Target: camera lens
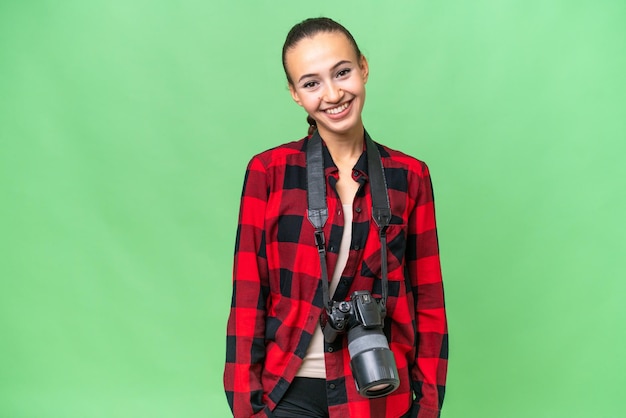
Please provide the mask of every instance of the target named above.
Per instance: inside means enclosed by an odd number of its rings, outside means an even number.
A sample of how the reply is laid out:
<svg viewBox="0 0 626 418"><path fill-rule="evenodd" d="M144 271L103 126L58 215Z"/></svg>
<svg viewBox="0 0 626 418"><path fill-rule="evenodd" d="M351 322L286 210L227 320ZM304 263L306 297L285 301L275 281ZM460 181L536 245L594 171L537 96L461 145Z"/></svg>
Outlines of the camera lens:
<svg viewBox="0 0 626 418"><path fill-rule="evenodd" d="M360 325L349 330L348 335L348 348L351 360L350 365L357 389L362 396L373 398L384 396L394 391L400 384L395 359L381 328L367 329Z"/></svg>

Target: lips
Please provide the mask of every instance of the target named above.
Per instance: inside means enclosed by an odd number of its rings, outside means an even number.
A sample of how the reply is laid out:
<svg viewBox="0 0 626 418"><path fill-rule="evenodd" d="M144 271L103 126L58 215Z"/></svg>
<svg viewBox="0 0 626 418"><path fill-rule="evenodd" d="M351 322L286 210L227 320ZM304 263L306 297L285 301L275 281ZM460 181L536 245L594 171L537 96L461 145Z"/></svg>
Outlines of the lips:
<svg viewBox="0 0 626 418"><path fill-rule="evenodd" d="M335 115L340 113L346 109L347 109L350 103L351 102L347 102L337 107L324 110L327 114Z"/></svg>
<svg viewBox="0 0 626 418"><path fill-rule="evenodd" d="M338 106L332 108L324 109L323 112L331 119L340 119L346 116L350 111L353 100L350 100Z"/></svg>

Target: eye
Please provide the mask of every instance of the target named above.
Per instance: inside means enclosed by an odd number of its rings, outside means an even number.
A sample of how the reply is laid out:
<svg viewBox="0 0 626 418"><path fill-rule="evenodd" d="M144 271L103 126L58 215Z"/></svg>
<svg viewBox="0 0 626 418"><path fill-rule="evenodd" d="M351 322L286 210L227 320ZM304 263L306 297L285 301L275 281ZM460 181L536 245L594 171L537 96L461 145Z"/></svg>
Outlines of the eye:
<svg viewBox="0 0 626 418"><path fill-rule="evenodd" d="M311 89L317 86L318 83L315 81L308 81L303 84L302 85L303 88L307 89Z"/></svg>
<svg viewBox="0 0 626 418"><path fill-rule="evenodd" d="M337 74L337 77L344 77L348 75L351 71L351 69L349 68L348 68L340 70Z"/></svg>

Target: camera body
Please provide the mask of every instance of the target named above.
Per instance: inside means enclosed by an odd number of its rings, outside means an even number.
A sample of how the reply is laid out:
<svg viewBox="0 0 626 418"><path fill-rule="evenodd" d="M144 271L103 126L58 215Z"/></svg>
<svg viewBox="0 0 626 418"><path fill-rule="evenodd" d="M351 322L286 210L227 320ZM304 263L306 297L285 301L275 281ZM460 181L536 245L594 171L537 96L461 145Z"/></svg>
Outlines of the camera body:
<svg viewBox="0 0 626 418"><path fill-rule="evenodd" d="M331 343L335 341L340 334L347 334L351 368L357 389L361 395L370 398L385 396L394 391L399 385L399 378L394 356L389 347L388 342L383 332L384 320L386 313L385 305L373 297L369 291L354 291L349 301L333 301L333 305L322 318L322 330L326 342Z"/></svg>
<svg viewBox="0 0 626 418"><path fill-rule="evenodd" d="M367 329L382 328L386 311L379 301L372 297L369 291L357 291L352 294L350 301L334 301L330 311L326 317L327 322L323 326L323 333L326 341L330 343L334 342L339 334L343 334L356 326L361 326Z"/></svg>

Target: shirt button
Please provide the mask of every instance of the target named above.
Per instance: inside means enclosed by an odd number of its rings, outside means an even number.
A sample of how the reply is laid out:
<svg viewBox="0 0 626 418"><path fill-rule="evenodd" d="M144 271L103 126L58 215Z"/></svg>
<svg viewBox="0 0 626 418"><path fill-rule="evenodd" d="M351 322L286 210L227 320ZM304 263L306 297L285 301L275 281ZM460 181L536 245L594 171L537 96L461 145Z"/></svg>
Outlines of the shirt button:
<svg viewBox="0 0 626 418"><path fill-rule="evenodd" d="M331 354L334 350L334 348L332 347L328 347L328 352L331 352Z"/></svg>
<svg viewBox="0 0 626 418"><path fill-rule="evenodd" d="M360 248L360 246L359 245L355 245L353 248L353 249L358 251Z"/></svg>
<svg viewBox="0 0 626 418"><path fill-rule="evenodd" d="M337 386L333 383L331 383L330 385L329 383L329 388L331 389L335 389L336 387Z"/></svg>
<svg viewBox="0 0 626 418"><path fill-rule="evenodd" d="M329 251L334 252L335 251L335 247L334 246L330 246L329 249Z"/></svg>
<svg viewBox="0 0 626 418"><path fill-rule="evenodd" d="M356 207L355 210L358 214L359 213L361 212L361 208L360 207Z"/></svg>
<svg viewBox="0 0 626 418"><path fill-rule="evenodd" d="M356 170L353 171L353 176L356 177L358 177L359 176L359 172Z"/></svg>

